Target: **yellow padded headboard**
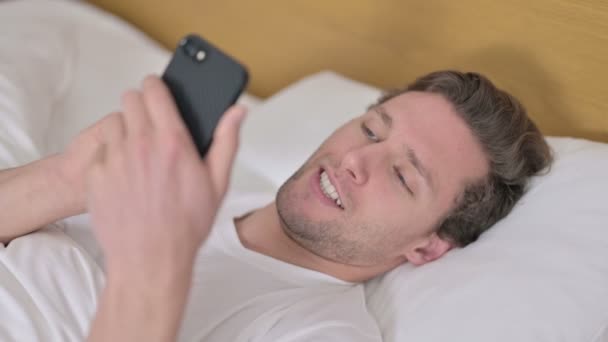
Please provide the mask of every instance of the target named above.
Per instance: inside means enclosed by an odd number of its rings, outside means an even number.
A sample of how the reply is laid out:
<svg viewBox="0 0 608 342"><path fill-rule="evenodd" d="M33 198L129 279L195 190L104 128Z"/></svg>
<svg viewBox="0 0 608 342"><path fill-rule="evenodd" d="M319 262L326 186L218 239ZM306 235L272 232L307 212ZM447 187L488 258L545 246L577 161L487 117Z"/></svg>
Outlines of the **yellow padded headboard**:
<svg viewBox="0 0 608 342"><path fill-rule="evenodd" d="M332 69L349 77L384 88L400 86L429 71L450 68L482 72L521 99L545 134L575 136L608 142L608 0L512 0L508 1L454 0L335 0L181 0L171 1L149 0L90 0L95 4L129 21L172 50L184 33L197 32L248 65L251 77L250 92L265 97L303 76L324 69Z"/></svg>

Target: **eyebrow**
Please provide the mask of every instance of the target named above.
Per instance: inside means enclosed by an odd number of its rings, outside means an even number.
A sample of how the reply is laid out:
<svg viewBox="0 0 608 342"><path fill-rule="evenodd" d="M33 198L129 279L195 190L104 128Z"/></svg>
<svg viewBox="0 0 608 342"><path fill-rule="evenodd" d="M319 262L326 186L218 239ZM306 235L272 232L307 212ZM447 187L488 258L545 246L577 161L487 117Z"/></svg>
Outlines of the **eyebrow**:
<svg viewBox="0 0 608 342"><path fill-rule="evenodd" d="M374 112L378 115L379 115L383 123L390 129L392 126L392 118L381 105L379 105L373 107Z"/></svg>
<svg viewBox="0 0 608 342"><path fill-rule="evenodd" d="M428 169L423 165L413 149L409 146L405 146L408 159L421 176L425 179L431 189L434 189L434 181L432 176Z"/></svg>
<svg viewBox="0 0 608 342"><path fill-rule="evenodd" d="M434 181L432 176L428 169L422 164L415 151L410 147L404 144L404 146L408 160L427 183L431 189L434 189ZM373 107L374 112L379 116L384 124L390 129L392 126L393 119L381 105L378 105Z"/></svg>

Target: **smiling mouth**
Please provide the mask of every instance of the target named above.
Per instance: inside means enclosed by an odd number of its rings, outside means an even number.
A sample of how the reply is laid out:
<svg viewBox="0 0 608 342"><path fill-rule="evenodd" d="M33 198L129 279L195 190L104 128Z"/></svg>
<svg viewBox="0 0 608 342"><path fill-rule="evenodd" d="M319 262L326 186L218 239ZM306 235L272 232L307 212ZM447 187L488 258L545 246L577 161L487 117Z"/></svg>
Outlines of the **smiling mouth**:
<svg viewBox="0 0 608 342"><path fill-rule="evenodd" d="M339 208L344 209L343 204L342 206L342 201L335 187L331 182L328 175L325 170L322 170L320 176L320 187L323 193L326 197L334 202Z"/></svg>

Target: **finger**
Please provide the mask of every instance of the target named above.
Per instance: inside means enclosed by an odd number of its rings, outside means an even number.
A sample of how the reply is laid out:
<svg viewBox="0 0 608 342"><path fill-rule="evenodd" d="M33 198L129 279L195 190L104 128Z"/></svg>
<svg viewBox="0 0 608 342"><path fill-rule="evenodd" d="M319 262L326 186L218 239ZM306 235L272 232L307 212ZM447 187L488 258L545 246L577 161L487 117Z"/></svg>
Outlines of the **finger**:
<svg viewBox="0 0 608 342"><path fill-rule="evenodd" d="M104 165L105 161L106 161L107 149L107 145L105 144L101 144L96 147L91 163L91 166L99 166Z"/></svg>
<svg viewBox="0 0 608 342"><path fill-rule="evenodd" d="M145 78L143 82L143 95L146 107L153 126L166 132L182 134L188 134L187 128L182 120L173 98L168 88L160 78L150 75Z"/></svg>
<svg viewBox="0 0 608 342"><path fill-rule="evenodd" d="M109 114L101 120L101 124L100 126L102 135L103 143L110 145L115 145L119 144L125 137L125 126L123 117L122 113L118 112L114 112Z"/></svg>
<svg viewBox="0 0 608 342"><path fill-rule="evenodd" d="M233 162L238 148L239 136L240 127L246 113L246 108L238 105L232 107L222 116L214 133L213 142L208 152L205 162L206 163L215 188L216 194L219 199L223 198L228 186Z"/></svg>
<svg viewBox="0 0 608 342"><path fill-rule="evenodd" d="M102 178L104 166L105 165L106 153L107 153L105 144L102 144L97 147L95 151L91 162L89 166L86 171L85 178L85 184L87 191L87 195L91 195L92 193L96 191L96 187Z"/></svg>
<svg viewBox="0 0 608 342"><path fill-rule="evenodd" d="M127 138L134 137L139 137L142 135L146 134L153 128L145 106L142 93L136 90L129 90L122 95L122 105Z"/></svg>

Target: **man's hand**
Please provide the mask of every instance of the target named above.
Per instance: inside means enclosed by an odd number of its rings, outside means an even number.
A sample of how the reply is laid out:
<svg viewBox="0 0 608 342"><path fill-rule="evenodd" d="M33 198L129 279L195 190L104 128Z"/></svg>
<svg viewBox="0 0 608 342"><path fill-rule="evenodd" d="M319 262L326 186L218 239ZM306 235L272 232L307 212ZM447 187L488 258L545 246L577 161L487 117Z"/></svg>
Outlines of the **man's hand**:
<svg viewBox="0 0 608 342"><path fill-rule="evenodd" d="M228 186L231 169L238 145L238 130L245 111L239 107L233 107L226 112L215 131L213 143L205 159L201 159L185 125L182 121L168 90L160 79L151 76L144 79L142 91L129 91L124 95L122 113L114 114L115 126L104 133L86 177L87 198L86 204L96 234L105 254L109 282L92 332L108 336L113 322L119 323L122 337L130 325L135 331L132 340L150 340L141 335L164 325L174 334L179 324L190 284L191 271L196 252L208 234ZM128 287L137 292L134 301L142 304L126 303L116 298L129 298ZM146 327L134 324L138 314L146 314ZM146 299L162 301L162 307L157 307L151 302L146 304ZM113 312L114 303L121 307L122 313Z"/></svg>
<svg viewBox="0 0 608 342"><path fill-rule="evenodd" d="M58 168L61 179L70 191L69 195L72 199L73 206L78 214L86 212L86 178L88 170L93 163L96 153L103 144L107 142L106 139L114 135L113 132L117 130L122 130L123 124L123 113L118 112L107 115L89 127L80 132L70 143L63 152L58 155Z"/></svg>
<svg viewBox="0 0 608 342"><path fill-rule="evenodd" d="M118 127L107 132L104 144L100 145L88 175L88 188L87 207L91 215L92 224L106 255L108 268L138 267L151 263L155 269L162 263L178 261L185 262L192 257L208 233L220 203L227 189L232 163L237 149L239 124L245 112L241 107L233 107L223 116L216 130L213 144L205 160L201 159L165 85L157 77L147 77L143 83L143 92L129 91L124 96L123 113L114 115L121 115L124 120L116 120Z"/></svg>

